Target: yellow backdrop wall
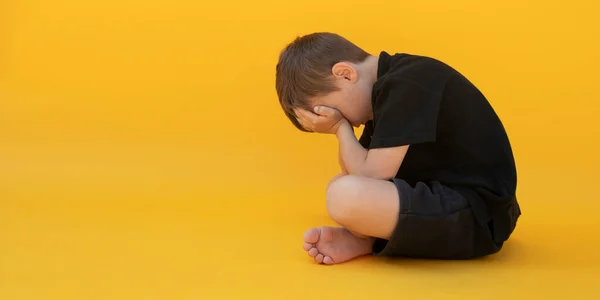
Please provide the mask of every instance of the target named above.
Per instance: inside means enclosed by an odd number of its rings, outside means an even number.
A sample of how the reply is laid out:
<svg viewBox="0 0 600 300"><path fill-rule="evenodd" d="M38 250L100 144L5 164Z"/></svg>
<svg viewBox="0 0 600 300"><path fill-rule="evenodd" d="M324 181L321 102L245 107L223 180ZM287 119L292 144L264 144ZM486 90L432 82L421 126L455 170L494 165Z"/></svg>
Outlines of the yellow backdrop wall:
<svg viewBox="0 0 600 300"><path fill-rule="evenodd" d="M300 1L252 1L130 0L80 1L5 0L0 2L0 299L399 299L456 299L557 298L598 299L596 276L600 273L599 199L596 190L600 160L599 92L600 48L599 3L590 0L556 1ZM513 237L502 252L485 259L466 262L444 262L366 258L334 267L315 266L302 250L301 233L310 226L332 224L324 210L324 187L337 170L335 138L297 132L280 111L274 89L274 71L279 51L297 35L329 30L343 35L375 54L382 50L434 56L456 67L484 92L502 118L512 140L519 171L519 197L524 214Z"/></svg>

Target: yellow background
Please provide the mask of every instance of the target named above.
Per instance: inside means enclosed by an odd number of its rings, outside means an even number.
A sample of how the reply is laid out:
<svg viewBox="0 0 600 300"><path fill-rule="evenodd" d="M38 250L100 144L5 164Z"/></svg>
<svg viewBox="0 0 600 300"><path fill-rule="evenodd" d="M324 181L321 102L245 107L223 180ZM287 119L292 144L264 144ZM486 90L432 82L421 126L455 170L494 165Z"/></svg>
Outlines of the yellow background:
<svg viewBox="0 0 600 300"><path fill-rule="evenodd" d="M600 274L600 204L597 189L600 147L599 106L600 35L599 6L596 1L315 1L67 0L56 1L0 0L0 299L538 299L599 299L598 278ZM296 132L279 108L274 88L274 69L279 51L297 35L315 31L338 32L376 55L381 50L429 55L447 62L469 77L488 97L503 120L513 143L519 171L519 196L524 214L512 239L499 254L475 261L457 262L365 258L331 268L313 264L302 248L302 232L310 226L332 224L324 210L324 189L328 179L338 171L335 138Z"/></svg>

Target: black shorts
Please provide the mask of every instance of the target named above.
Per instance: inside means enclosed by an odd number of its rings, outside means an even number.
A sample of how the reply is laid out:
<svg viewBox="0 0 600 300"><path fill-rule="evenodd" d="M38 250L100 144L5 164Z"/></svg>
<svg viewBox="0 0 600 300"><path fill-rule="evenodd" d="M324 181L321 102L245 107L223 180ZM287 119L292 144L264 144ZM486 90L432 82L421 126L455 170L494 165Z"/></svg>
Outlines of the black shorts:
<svg viewBox="0 0 600 300"><path fill-rule="evenodd" d="M468 200L458 192L437 182L418 183L414 188L403 180L394 178L393 181L398 189L400 201L400 208L398 221L394 231L389 240L377 239L373 247L373 254L384 256L397 256L438 259L468 259L496 253L502 247L494 242L489 228L479 225L475 217Z"/></svg>

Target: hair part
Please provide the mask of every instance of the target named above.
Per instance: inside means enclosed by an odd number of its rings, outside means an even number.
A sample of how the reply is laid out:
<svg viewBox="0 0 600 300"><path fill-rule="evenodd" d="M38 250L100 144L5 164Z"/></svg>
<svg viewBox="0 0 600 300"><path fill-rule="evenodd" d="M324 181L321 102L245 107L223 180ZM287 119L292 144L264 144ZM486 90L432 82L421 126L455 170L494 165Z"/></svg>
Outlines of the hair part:
<svg viewBox="0 0 600 300"><path fill-rule="evenodd" d="M294 112L294 108L300 108L311 110L309 99L316 96L326 95L339 89L335 85L331 71L334 65L341 62L361 63L370 55L365 51L341 36L333 33L321 32L298 37L291 43L284 48L280 55L276 70L276 88L280 104L286 115L299 130L306 132L308 131L300 125Z"/></svg>

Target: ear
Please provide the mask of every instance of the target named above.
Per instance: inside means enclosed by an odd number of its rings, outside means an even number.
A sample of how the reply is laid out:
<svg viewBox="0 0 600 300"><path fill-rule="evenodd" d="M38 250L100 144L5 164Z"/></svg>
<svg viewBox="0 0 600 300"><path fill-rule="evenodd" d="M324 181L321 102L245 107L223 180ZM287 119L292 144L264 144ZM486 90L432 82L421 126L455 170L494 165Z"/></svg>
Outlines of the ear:
<svg viewBox="0 0 600 300"><path fill-rule="evenodd" d="M333 76L337 79L349 81L349 82L354 83L358 80L358 73L353 64L346 62L340 62L335 64L332 68L332 72Z"/></svg>

